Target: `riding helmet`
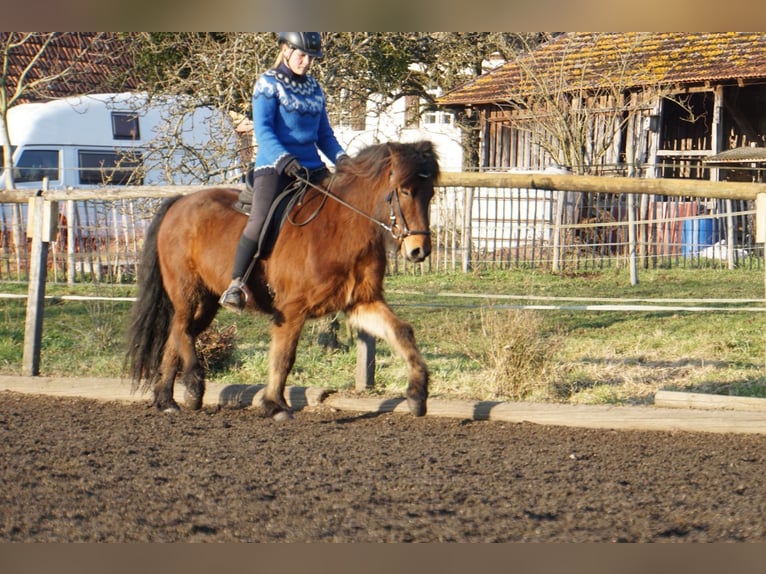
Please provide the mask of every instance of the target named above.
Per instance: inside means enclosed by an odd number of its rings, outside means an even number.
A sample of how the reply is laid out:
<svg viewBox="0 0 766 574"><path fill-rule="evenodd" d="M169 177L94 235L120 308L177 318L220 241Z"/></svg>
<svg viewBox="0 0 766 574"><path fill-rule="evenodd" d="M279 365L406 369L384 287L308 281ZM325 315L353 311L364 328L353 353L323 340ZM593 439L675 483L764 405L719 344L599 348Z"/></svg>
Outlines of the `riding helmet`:
<svg viewBox="0 0 766 574"><path fill-rule="evenodd" d="M279 32L278 39L278 44L286 43L293 48L299 49L310 56L320 59L323 55L321 47L321 36L319 32Z"/></svg>

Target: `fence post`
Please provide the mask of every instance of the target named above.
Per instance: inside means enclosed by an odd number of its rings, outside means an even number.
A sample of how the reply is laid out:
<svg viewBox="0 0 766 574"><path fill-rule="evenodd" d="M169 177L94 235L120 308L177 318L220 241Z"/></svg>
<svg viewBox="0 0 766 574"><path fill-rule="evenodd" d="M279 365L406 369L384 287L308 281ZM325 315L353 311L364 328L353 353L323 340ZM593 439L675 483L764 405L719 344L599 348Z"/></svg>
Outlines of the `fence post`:
<svg viewBox="0 0 766 574"><path fill-rule="evenodd" d="M758 193L756 197L756 217L755 219L756 235L755 239L756 243L762 243L766 244L766 193ZM765 268L764 285L766 289L766 265Z"/></svg>
<svg viewBox="0 0 766 574"><path fill-rule="evenodd" d="M554 273L559 272L561 260L561 245L562 241L561 234L561 228L563 221L565 206L569 194L565 191L560 191L555 206L554 223L552 241L552 270Z"/></svg>
<svg viewBox="0 0 766 574"><path fill-rule="evenodd" d="M635 205L635 197L633 193L627 194L628 228L629 254L629 265L630 269L631 285L638 285L637 255L637 237L636 228Z"/></svg>
<svg viewBox="0 0 766 574"><path fill-rule="evenodd" d="M29 221L27 234L32 236L32 241L28 282L29 280L25 325L25 332L22 365L22 375L27 376L35 376L39 375L44 300L47 275L47 262L49 246L54 219L52 203L45 200L39 191L38 196L30 198L28 212Z"/></svg>
<svg viewBox="0 0 766 574"><path fill-rule="evenodd" d="M77 223L76 216L76 208L74 200L66 200L65 202L67 229L67 285L74 285L76 277L76 227Z"/></svg>
<svg viewBox="0 0 766 574"><path fill-rule="evenodd" d="M371 390L374 386L375 357L376 347L376 340L374 336L360 329L357 333L357 345L356 378L355 389L359 391Z"/></svg>
<svg viewBox="0 0 766 574"><path fill-rule="evenodd" d="M473 235L472 230L474 190L473 186L465 189L464 200L464 208L462 238L463 250L462 270L465 274L470 271L472 263L472 253Z"/></svg>

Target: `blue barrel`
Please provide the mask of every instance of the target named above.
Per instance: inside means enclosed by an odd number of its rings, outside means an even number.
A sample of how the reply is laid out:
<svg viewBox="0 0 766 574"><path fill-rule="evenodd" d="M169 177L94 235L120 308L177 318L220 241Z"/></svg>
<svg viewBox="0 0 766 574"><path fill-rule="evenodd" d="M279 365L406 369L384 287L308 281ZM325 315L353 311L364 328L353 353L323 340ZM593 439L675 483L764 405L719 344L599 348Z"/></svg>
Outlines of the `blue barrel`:
<svg viewBox="0 0 766 574"><path fill-rule="evenodd" d="M718 220L714 218L683 220L682 237L682 256L689 257L696 255L701 250L718 242L719 238Z"/></svg>

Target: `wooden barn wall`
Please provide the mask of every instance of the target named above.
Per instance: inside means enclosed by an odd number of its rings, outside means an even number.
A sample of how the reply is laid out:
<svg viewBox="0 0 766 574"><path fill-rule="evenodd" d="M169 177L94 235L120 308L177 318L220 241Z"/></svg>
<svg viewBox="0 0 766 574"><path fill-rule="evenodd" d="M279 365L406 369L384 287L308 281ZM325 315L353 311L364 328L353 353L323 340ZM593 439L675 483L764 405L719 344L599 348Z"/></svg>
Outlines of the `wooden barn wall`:
<svg viewBox="0 0 766 574"><path fill-rule="evenodd" d="M585 101L584 108L575 109L578 104L573 104L572 113L584 118L584 128L588 136L583 147L581 165L572 166L574 173L635 175L637 165L646 162L651 142L648 137L649 117L656 112L656 97L650 94L634 93L617 106L611 96L602 94ZM555 133L546 127L540 115L532 116L529 112L492 106L481 109L482 126L481 137L481 169L503 171L510 169L529 170L543 170L551 166L566 163L567 154L561 152Z"/></svg>

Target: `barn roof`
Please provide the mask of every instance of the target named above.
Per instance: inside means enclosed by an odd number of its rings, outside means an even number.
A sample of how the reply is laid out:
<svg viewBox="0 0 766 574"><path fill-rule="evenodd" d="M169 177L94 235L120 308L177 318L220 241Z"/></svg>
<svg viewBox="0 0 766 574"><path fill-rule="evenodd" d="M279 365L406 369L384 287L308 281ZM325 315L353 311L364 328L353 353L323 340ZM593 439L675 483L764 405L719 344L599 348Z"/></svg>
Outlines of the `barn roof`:
<svg viewBox="0 0 766 574"><path fill-rule="evenodd" d="M13 93L24 70L33 62L25 78L25 85L30 86L35 80L52 77L72 65L71 73L52 82L47 82L39 89L29 91L15 103L46 100L101 91L130 91L138 86L133 74L134 64L125 47L126 40L113 33L81 32L63 32L54 34L49 45L44 46L51 33L0 32L0 45L8 46L7 91ZM39 59L34 61L39 54Z"/></svg>
<svg viewBox="0 0 766 574"><path fill-rule="evenodd" d="M578 33L562 34L531 52L520 54L518 58L447 93L436 101L441 105L477 105L505 101L538 92L545 86L556 86L564 91L586 88L603 88L613 85L628 88L734 80L741 81L766 78L766 33L742 33L736 32L714 33L664 32Z"/></svg>
<svg viewBox="0 0 766 574"><path fill-rule="evenodd" d="M739 147L727 150L706 158L704 162L710 164L718 164L722 165L729 164L760 163L766 163L766 148L749 146L745 147Z"/></svg>

